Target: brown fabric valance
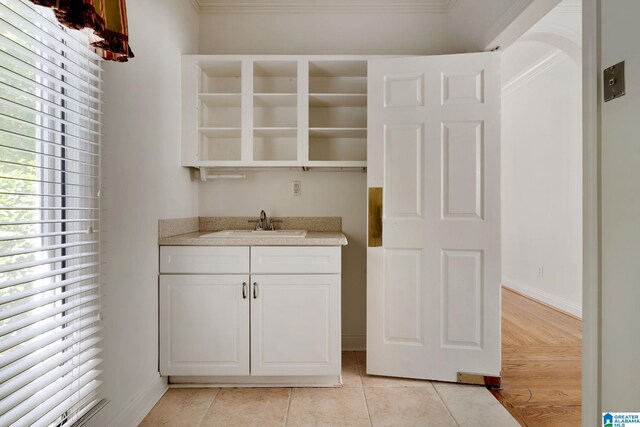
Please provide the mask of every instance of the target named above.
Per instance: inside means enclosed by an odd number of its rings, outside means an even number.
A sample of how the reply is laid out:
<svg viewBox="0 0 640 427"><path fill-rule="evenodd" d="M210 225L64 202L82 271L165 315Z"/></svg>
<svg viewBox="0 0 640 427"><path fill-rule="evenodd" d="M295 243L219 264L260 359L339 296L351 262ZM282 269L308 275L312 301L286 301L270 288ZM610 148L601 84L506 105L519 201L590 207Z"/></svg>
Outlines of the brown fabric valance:
<svg viewBox="0 0 640 427"><path fill-rule="evenodd" d="M72 29L81 29L88 28L92 30L91 43L99 52L104 59L125 62L134 56L129 46L127 17L125 0L30 0L33 4L52 8L59 22Z"/></svg>

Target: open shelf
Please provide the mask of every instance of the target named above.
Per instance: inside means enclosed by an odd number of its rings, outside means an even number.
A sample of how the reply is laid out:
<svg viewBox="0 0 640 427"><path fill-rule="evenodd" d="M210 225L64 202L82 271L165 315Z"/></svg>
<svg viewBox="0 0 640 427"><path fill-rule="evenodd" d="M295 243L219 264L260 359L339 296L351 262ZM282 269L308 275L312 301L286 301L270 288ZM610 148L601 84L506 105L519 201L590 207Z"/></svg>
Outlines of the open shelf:
<svg viewBox="0 0 640 427"><path fill-rule="evenodd" d="M183 58L183 87L193 91L183 94L183 165L199 167L270 167L283 168L308 167L340 170L366 168L367 126L367 57L293 56L242 56L188 55ZM299 76L299 70L308 70L308 76Z"/></svg>
<svg viewBox="0 0 640 427"><path fill-rule="evenodd" d="M209 127L207 128L200 128L198 129L201 134L211 138L217 138L215 137L221 138L228 137L239 138L241 135L241 130L238 126L237 128L231 127L227 128L223 127Z"/></svg>
<svg viewBox="0 0 640 427"><path fill-rule="evenodd" d="M232 60L206 59L198 62L199 72L199 77L197 99L198 103L197 114L197 133L199 141L198 161L241 161L241 73L242 69L240 60Z"/></svg>
<svg viewBox="0 0 640 427"><path fill-rule="evenodd" d="M263 127L261 128L254 128L254 136L259 138L264 137L297 137L297 128L293 127Z"/></svg>
<svg viewBox="0 0 640 427"><path fill-rule="evenodd" d="M367 111L366 107L309 107L309 128L320 128L324 127L335 128L366 128L367 124Z"/></svg>
<svg viewBox="0 0 640 427"><path fill-rule="evenodd" d="M254 131L253 146L253 161L297 161L297 139L295 135L263 133L260 131Z"/></svg>
<svg viewBox="0 0 640 427"><path fill-rule="evenodd" d="M199 86L199 92L204 93L232 93L239 94L241 91L241 61L236 61L213 60L211 61L204 61L199 64L201 72Z"/></svg>
<svg viewBox="0 0 640 427"><path fill-rule="evenodd" d="M217 106L219 104L202 101L199 108L199 126L203 128L219 127L232 128L239 128L241 125L241 108L233 106Z"/></svg>
<svg viewBox="0 0 640 427"><path fill-rule="evenodd" d="M320 128L309 128L309 137L312 138L367 138L367 128L334 128L322 127Z"/></svg>
<svg viewBox="0 0 640 427"><path fill-rule="evenodd" d="M367 94L367 61L328 61L309 61L309 92L313 94Z"/></svg>
<svg viewBox="0 0 640 427"><path fill-rule="evenodd" d="M208 107L235 107L240 108L241 104L241 93L198 93L198 99L204 104Z"/></svg>
<svg viewBox="0 0 640 427"><path fill-rule="evenodd" d="M296 107L297 103L297 94L281 93L271 93L267 94L254 94L254 106L259 107Z"/></svg>
<svg viewBox="0 0 640 427"><path fill-rule="evenodd" d="M254 107L254 121L253 128L279 127L281 128L286 127L297 127L297 107Z"/></svg>
<svg viewBox="0 0 640 427"><path fill-rule="evenodd" d="M367 107L367 94L337 94L333 93L329 94L319 94L313 93L309 95L309 107Z"/></svg>
<svg viewBox="0 0 640 427"><path fill-rule="evenodd" d="M253 90L254 94L271 93L289 93L293 94L297 93L297 61L272 61L254 61L254 86Z"/></svg>
<svg viewBox="0 0 640 427"><path fill-rule="evenodd" d="M309 66L309 166L336 167L366 167L367 149L367 61L341 61L323 60L321 61L310 61Z"/></svg>
<svg viewBox="0 0 640 427"><path fill-rule="evenodd" d="M367 142L366 138L333 137L329 138L325 137L318 138L314 137L309 137L309 161L362 161L366 162L367 158Z"/></svg>
<svg viewBox="0 0 640 427"><path fill-rule="evenodd" d="M241 132L239 128L202 128L199 130L200 146L200 161L241 161Z"/></svg>

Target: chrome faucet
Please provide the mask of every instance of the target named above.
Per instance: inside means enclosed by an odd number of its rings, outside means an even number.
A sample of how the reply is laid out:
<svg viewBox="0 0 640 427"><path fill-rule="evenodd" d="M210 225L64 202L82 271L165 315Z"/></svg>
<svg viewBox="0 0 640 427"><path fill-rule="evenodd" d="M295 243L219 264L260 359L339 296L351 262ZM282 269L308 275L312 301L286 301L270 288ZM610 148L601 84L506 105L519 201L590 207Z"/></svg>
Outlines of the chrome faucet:
<svg viewBox="0 0 640 427"><path fill-rule="evenodd" d="M271 230L275 230L275 223L279 223L283 220L269 220L265 211L262 210L258 219L253 220L249 220L250 223L255 223L255 230L258 231Z"/></svg>
<svg viewBox="0 0 640 427"><path fill-rule="evenodd" d="M269 225L267 216L265 211L261 209L258 225L258 229L263 230L267 230L269 229Z"/></svg>
<svg viewBox="0 0 640 427"><path fill-rule="evenodd" d="M255 223L255 230L258 231L267 230L269 229L269 225L267 216L265 211L263 210L262 210L258 219L247 221L250 223Z"/></svg>

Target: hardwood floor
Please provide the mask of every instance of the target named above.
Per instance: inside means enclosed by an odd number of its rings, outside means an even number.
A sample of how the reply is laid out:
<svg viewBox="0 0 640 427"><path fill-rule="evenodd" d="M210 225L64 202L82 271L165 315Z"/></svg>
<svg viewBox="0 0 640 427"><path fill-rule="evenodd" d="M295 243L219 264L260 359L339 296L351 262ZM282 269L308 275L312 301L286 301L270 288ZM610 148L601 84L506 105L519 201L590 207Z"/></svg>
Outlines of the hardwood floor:
<svg viewBox="0 0 640 427"><path fill-rule="evenodd" d="M523 426L531 427L544 426L580 426L581 418L581 355L582 321L530 299L510 290L503 288L502 321L502 352L503 362L502 379L503 389L492 393Z"/></svg>

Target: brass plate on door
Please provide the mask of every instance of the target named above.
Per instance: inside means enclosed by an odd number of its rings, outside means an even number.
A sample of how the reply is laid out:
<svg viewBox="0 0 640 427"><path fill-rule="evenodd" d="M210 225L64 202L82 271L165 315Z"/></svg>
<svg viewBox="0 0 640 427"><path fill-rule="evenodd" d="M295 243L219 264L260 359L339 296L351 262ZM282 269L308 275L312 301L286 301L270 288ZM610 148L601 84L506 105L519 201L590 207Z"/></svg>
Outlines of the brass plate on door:
<svg viewBox="0 0 640 427"><path fill-rule="evenodd" d="M368 226L368 247L378 247L382 246L382 206L383 200L382 195L383 195L381 187L369 187Z"/></svg>

